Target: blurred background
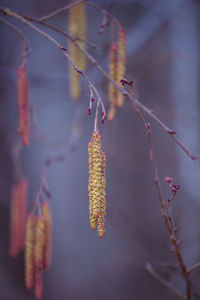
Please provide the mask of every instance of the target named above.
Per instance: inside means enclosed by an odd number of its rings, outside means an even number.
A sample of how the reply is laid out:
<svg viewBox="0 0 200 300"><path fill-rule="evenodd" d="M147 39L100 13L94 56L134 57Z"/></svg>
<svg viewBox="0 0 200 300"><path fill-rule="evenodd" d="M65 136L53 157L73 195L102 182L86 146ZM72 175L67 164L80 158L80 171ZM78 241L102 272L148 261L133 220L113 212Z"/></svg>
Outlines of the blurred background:
<svg viewBox="0 0 200 300"><path fill-rule="evenodd" d="M179 272L161 266L166 263L176 263L176 259L170 249L169 237L160 215L160 206L153 182L153 174L146 133L138 118L130 101L126 99L124 107L118 111L115 120L99 126L103 141L103 146L107 156L107 203L106 234L102 241L89 227L88 212L88 159L87 146L93 130L94 113L88 117L89 91L85 80L81 80L82 94L81 101L76 103L70 98L69 87L69 66L65 57L48 41L26 26L15 20L2 17L19 27L27 37L31 48L31 53L28 59L28 76L30 83L30 97L34 119L32 126L30 147L22 150L21 161L23 171L30 183L29 196L29 209L32 205L43 165L46 159L68 151L67 159L61 163L56 163L49 167L47 173L47 180L51 195L51 204L53 216L53 254L51 268L44 273L44 300L67 299L106 300L110 299L139 300L160 299L177 299L176 295L147 273L144 266L149 261L154 269L175 285L180 291L184 292L185 286ZM120 21L127 33L127 79L134 81L138 99L153 111L168 126L177 131L177 136L190 151L200 154L200 91L199 87L200 75L200 0L117 0L113 1L95 0L101 7L110 10ZM24 299L34 299L33 293L27 292L24 286L24 274L23 253L17 260L8 256L9 238L9 218L10 192L14 181L15 165L13 161L12 150L22 140L17 135L17 69L20 64L21 46L18 37L4 25L0 24L1 49L0 66L0 220L0 296L5 300ZM176 184L180 184L181 188L174 202L173 210L180 238L182 239L181 251L188 267L200 260L200 187L199 183L200 173L199 162L192 161L154 121L145 116L146 120L151 122L153 139L162 188L166 200L170 195L170 191L163 179L167 175L173 177ZM96 44L101 50L88 49L101 65L108 71L108 51L111 41L112 30L109 26L101 36L97 34L103 18L94 8L87 6L88 24L88 40ZM34 0L25 1L1 0L1 6L10 8L25 15L40 17L70 2L59 0L40 1ZM87 75L101 95L107 110L108 106L108 82L89 61ZM53 18L50 22L63 30L67 29L68 13L64 12ZM200 291L199 282L200 270L196 270L191 277L195 291ZM47 29L63 46L67 45L66 38Z"/></svg>

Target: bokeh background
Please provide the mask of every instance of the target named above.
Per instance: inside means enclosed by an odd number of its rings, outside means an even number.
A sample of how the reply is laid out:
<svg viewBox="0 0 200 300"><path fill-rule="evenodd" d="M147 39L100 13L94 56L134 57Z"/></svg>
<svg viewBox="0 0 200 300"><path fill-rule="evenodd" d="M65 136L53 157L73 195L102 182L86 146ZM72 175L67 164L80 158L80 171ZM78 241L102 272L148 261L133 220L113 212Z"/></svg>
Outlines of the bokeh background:
<svg viewBox="0 0 200 300"><path fill-rule="evenodd" d="M158 197L155 190L146 134L128 98L112 123L99 124L107 159L107 207L106 234L103 240L99 240L96 233L89 230L87 185L88 179L88 162L87 145L93 130L94 114L87 116L89 97L87 84L82 80L82 95L80 103L74 103L70 97L69 88L69 68L67 60L50 42L20 23L10 19L12 23L18 25L28 38L31 48L31 53L28 60L28 74L30 82L30 96L34 118L32 127L30 147L22 150L21 161L24 173L30 181L29 200L29 209L32 205L42 167L46 158L68 151L67 159L61 163L55 163L48 169L47 180L51 193L51 203L53 215L53 249L52 266L44 275L44 300L67 299L107 300L114 299L132 300L169 299L176 300L177 296L149 275L145 269L146 262L150 262L155 269L179 289L184 292L184 285L179 272L163 267L163 263L177 263L171 252L169 238L161 217ZM119 19L127 33L127 79L134 80L139 100L151 109L170 127L176 130L179 138L192 152L200 154L200 81L200 29L200 0L134 0L98 1L94 2L111 11ZM0 232L0 297L7 300L24 299L34 299L34 295L24 289L24 275L23 254L17 259L10 258L8 254L9 240L9 216L10 192L14 181L15 165L13 161L12 150L20 140L17 136L17 68L20 63L20 42L17 36L0 23L1 48L0 65ZM168 174L181 188L174 203L173 209L180 236L183 240L181 248L186 264L190 266L200 260L200 162L191 161L185 154L155 122L145 116L151 122L153 139L163 191L166 199L171 195L167 185L162 179ZM99 46L100 50L88 49L103 67L108 71L108 49L113 38L110 26L100 37L98 31L103 17L91 7L87 7L88 23L88 39ZM23 14L40 17L64 5L70 1L1 0L1 6L11 8ZM106 108L108 108L108 83L94 66L88 63L87 75L102 95ZM65 30L67 27L68 13L63 13L51 19L51 23ZM196 270L191 278L196 291L200 291L200 271ZM67 45L67 40L58 34L52 33L63 45Z"/></svg>

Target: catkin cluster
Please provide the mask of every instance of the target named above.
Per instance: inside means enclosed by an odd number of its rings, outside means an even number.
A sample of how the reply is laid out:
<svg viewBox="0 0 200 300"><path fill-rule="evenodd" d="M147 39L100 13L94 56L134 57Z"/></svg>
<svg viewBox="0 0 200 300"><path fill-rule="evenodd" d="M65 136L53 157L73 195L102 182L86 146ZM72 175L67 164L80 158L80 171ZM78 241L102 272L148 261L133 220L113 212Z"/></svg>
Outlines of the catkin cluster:
<svg viewBox="0 0 200 300"><path fill-rule="evenodd" d="M42 271L50 267L51 255L51 214L49 204L48 202L43 202L42 207L42 215L37 217L33 214L29 214L27 218L26 231L26 238L25 261L25 284L27 289L31 289L35 286L35 295L36 299L41 299L43 292Z"/></svg>
<svg viewBox="0 0 200 300"><path fill-rule="evenodd" d="M30 124L29 117L29 83L27 77L27 73L25 65L21 65L18 69L18 117L19 121L18 128L18 134L22 136L24 146L28 146L29 144L29 122Z"/></svg>
<svg viewBox="0 0 200 300"><path fill-rule="evenodd" d="M124 30L120 30L118 34L118 43L116 44L112 44L110 48L109 65L109 74L112 80L113 79L117 84L121 85L121 80L125 77L126 67L126 34ZM124 102L124 95L120 94L122 93L116 89L112 83L113 82L109 82L109 92L108 94L110 105L108 113L108 120L113 120L115 116L117 109L117 107L122 107Z"/></svg>
<svg viewBox="0 0 200 300"><path fill-rule="evenodd" d="M17 257L19 253L19 252L24 250L24 243L25 227L25 223L27 204L27 202L28 182L26 178L22 178L15 186L13 186L11 194L10 216L10 239L9 254L13 257Z"/></svg>
<svg viewBox="0 0 200 300"><path fill-rule="evenodd" d="M98 235L102 239L105 234L105 224L106 202L106 194L105 189L106 181L105 177L106 165L106 158L105 154L102 150L101 143L101 137L98 131L94 131L91 140L88 145L89 163L89 181L88 185L89 199L89 210L90 226L92 230L95 230L97 227Z"/></svg>
<svg viewBox="0 0 200 300"><path fill-rule="evenodd" d="M70 34L72 34L74 38L78 38L84 40L86 40L87 29L86 20L85 8L85 4L86 3L83 2L71 7L69 11L69 30ZM75 44L75 43L70 41L69 44L69 52L73 61L81 71L85 72L86 68L86 58L84 54L79 50ZM80 96L80 85L79 78L80 80L80 75L70 64L70 92L72 97L75 101L79 100ZM86 44L82 41L77 40L77 41L82 48L86 49Z"/></svg>

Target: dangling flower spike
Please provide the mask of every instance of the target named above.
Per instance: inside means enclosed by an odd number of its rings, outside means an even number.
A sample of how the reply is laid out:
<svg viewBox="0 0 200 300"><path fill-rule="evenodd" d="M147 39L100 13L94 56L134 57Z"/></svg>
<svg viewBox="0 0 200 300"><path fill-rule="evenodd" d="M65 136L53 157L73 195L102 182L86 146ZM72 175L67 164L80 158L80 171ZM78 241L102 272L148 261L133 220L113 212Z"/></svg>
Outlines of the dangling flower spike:
<svg viewBox="0 0 200 300"><path fill-rule="evenodd" d="M86 22L85 5L84 1L80 3L71 7L69 11L69 31L73 36L78 38L81 39L86 40L87 27ZM86 68L86 63L87 61L85 55L81 52L80 51L74 43L70 41L69 44L69 52L72 59L81 71L85 72ZM70 64L70 92L72 97L75 101L79 100L80 96L80 75ZM83 42L78 40L78 42L85 50L86 48L86 43ZM74 0L70 1L73 2Z"/></svg>
<svg viewBox="0 0 200 300"><path fill-rule="evenodd" d="M111 121L114 119L116 113L117 99L117 90L116 88L111 81L109 81L108 94L109 101L110 105L108 113L108 120ZM110 48L109 63L109 75L115 82L117 79L117 46L116 44L112 44Z"/></svg>
<svg viewBox="0 0 200 300"><path fill-rule="evenodd" d="M22 62L18 69L18 117L19 121L18 130L18 134L22 136L24 146L28 146L29 144L29 128L30 124L29 109L30 111L29 102L29 85L27 77L26 63Z"/></svg>
<svg viewBox="0 0 200 300"><path fill-rule="evenodd" d="M118 34L118 49L117 68L117 83L120 84L122 78L123 79L125 77L126 69L126 33L124 30L120 30ZM118 107L122 107L124 102L124 95L122 95L120 91L117 91L117 103Z"/></svg>
<svg viewBox="0 0 200 300"><path fill-rule="evenodd" d="M99 238L103 238L105 231L105 224L106 202L106 195L105 188L106 182L105 178L106 164L106 158L105 154L102 150L101 137L97 127L97 120L99 103L98 102L96 110L95 127L90 141L88 145L89 163L89 180L88 184L89 200L89 209L90 227L93 231L97 228Z"/></svg>

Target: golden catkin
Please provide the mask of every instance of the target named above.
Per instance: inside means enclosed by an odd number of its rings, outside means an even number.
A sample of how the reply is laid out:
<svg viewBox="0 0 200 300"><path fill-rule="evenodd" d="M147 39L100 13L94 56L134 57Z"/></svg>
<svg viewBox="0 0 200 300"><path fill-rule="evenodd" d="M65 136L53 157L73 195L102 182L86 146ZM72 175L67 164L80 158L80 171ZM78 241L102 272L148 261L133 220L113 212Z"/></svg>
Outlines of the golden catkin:
<svg viewBox="0 0 200 300"><path fill-rule="evenodd" d="M90 226L92 230L96 230L97 220L93 213L93 195L94 189L93 191L94 181L94 177L93 160L93 146L92 142L89 142L88 146L89 162L89 180L88 184L89 198L89 208Z"/></svg>
<svg viewBox="0 0 200 300"><path fill-rule="evenodd" d="M41 299L42 295L42 278L43 262L44 256L45 236L45 221L43 216L38 216L36 220L35 237L34 257L35 275L35 293L36 299Z"/></svg>
<svg viewBox="0 0 200 300"><path fill-rule="evenodd" d="M102 163L101 170L102 174L101 181L101 199L100 204L101 202L100 214L98 220L97 231L98 229L98 236L101 238L103 238L105 234L105 222L106 204L106 194L105 190L106 182L105 174L106 168L106 156L104 152L102 152Z"/></svg>
<svg viewBox="0 0 200 300"><path fill-rule="evenodd" d="M17 257L20 251L24 250L25 227L26 209L27 204L27 200L28 182L26 178L22 178L12 189L11 197L10 214L10 243L9 252L12 257Z"/></svg>
<svg viewBox="0 0 200 300"><path fill-rule="evenodd" d="M27 218L26 229L25 249L25 285L27 289L31 289L33 287L34 281L34 245L35 225L35 218L33 214L29 214Z"/></svg>
<svg viewBox="0 0 200 300"><path fill-rule="evenodd" d="M45 224L44 217L42 216L38 216L36 220L35 240L34 257L34 261L35 267L41 268L42 270L43 264L43 259L45 240Z"/></svg>
<svg viewBox="0 0 200 300"><path fill-rule="evenodd" d="M115 87L111 81L109 81L108 92L109 103L110 103L108 114L108 120L111 121L114 119L116 113L117 99L117 91ZM112 44L110 48L109 61L109 77L115 81L117 80L117 46L116 44Z"/></svg>
<svg viewBox="0 0 200 300"><path fill-rule="evenodd" d="M98 229L98 233L100 237L103 237L105 232L105 225L104 225L106 201L105 194L105 154L102 150L101 143L101 137L98 131L94 131L91 140L88 145L89 161L89 181L88 185L89 199L89 209L90 225L91 229L95 230L97 225Z"/></svg>
<svg viewBox="0 0 200 300"><path fill-rule="evenodd" d="M48 269L50 267L51 261L51 249L52 231L52 220L50 207L48 202L46 201L42 203L42 213L44 218L45 226L45 239L44 252L43 265L44 269Z"/></svg>
<svg viewBox="0 0 200 300"><path fill-rule="evenodd" d="M74 6L69 9L69 32L75 37L85 40L88 38L86 36L87 32L86 17L85 8L85 4L86 3L82 2ZM70 41L69 44L69 52L72 59L77 66L81 71L85 72L86 68L86 58L84 54L78 49L74 43L74 42ZM72 97L75 101L79 100L80 96L80 75L70 64L70 92ZM79 45L85 49L86 49L86 43L83 42L78 40Z"/></svg>
<svg viewBox="0 0 200 300"><path fill-rule="evenodd" d="M22 65L18 68L18 117L19 121L18 130L18 134L22 136L24 146L28 146L29 142L29 124L30 120L29 113L29 85L27 77L26 67Z"/></svg>
<svg viewBox="0 0 200 300"><path fill-rule="evenodd" d="M124 30L120 30L118 34L118 49L117 68L117 83L121 85L121 80L125 77L126 67L126 33ZM118 90L117 92L117 103L118 107L122 107L124 102L124 95L122 95Z"/></svg>

